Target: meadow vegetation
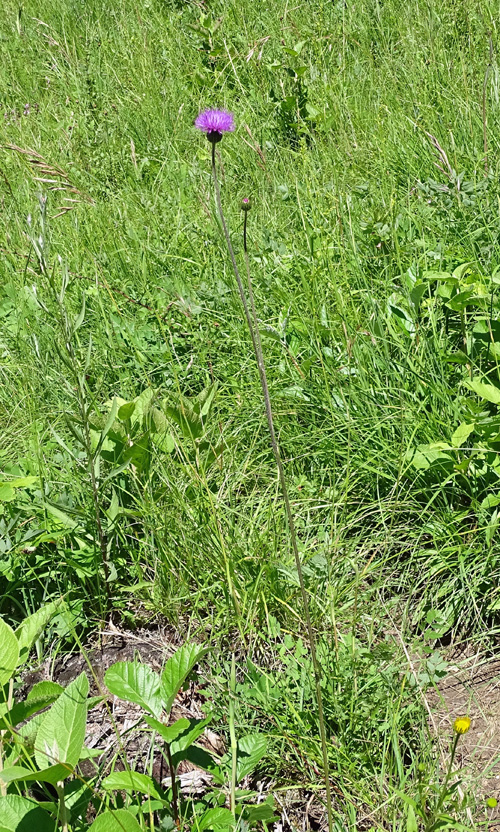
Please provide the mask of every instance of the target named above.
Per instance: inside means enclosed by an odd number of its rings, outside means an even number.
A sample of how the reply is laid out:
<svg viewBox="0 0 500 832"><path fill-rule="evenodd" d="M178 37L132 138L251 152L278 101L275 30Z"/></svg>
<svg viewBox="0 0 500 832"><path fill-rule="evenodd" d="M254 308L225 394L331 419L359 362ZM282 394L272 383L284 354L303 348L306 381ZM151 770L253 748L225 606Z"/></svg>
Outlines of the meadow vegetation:
<svg viewBox="0 0 500 832"><path fill-rule="evenodd" d="M312 800L319 809L310 822L322 828L324 798L314 681L298 580L255 362L214 200L209 145L192 124L206 105L233 111L237 129L217 146L222 198L238 262L243 263L242 199L249 196L248 241L255 302L319 655L328 734L335 829L486 829L494 808L481 771L468 772L460 786L448 769L452 724L439 736L429 715L440 683L463 660L494 661L500 622L500 268L500 105L498 6L489 0L377 0L251 3L246 0L44 0L4 1L0 10L0 271L0 643L6 657L0 664L3 769L24 768L0 783L0 830L22 830L31 811L40 830L112 832L116 830L270 828L277 821L298 829ZM170 628L180 649L159 679L146 664L115 667L104 680L109 691L142 709L144 730L158 732L171 775L186 759L212 772L211 791L191 803L152 778L152 755L134 765L119 742L113 764L83 753L89 679L81 673L63 693L52 680L29 701L16 697L22 668L88 646L106 626L129 632ZM208 722L167 725L172 702L197 666L206 718L227 743L227 755L214 763L195 744ZM59 720L67 717L73 726L62 775L48 749ZM38 710L40 748L24 722Z"/></svg>

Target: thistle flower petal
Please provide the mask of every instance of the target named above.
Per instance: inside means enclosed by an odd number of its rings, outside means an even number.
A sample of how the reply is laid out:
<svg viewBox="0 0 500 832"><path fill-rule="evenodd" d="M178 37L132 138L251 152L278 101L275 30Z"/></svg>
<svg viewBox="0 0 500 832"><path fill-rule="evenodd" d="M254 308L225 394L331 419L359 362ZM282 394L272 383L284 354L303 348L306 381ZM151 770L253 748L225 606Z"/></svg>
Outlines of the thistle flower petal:
<svg viewBox="0 0 500 832"><path fill-rule="evenodd" d="M224 132L231 132L235 130L234 117L232 113L224 110L214 109L207 109L200 113L195 120L195 127L205 133L210 141L220 141Z"/></svg>

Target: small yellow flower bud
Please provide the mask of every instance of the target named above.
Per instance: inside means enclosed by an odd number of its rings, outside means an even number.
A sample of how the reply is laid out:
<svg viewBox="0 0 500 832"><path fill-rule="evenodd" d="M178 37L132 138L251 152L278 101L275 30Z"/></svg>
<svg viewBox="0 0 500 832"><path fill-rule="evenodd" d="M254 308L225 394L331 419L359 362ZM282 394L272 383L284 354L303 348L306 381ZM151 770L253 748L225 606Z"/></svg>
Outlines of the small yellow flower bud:
<svg viewBox="0 0 500 832"><path fill-rule="evenodd" d="M486 802L488 807L489 808L494 809L498 805L498 801L493 797L489 797Z"/></svg>
<svg viewBox="0 0 500 832"><path fill-rule="evenodd" d="M458 717L454 722L453 726L454 730L458 735L462 735L467 733L470 728L471 722L470 718L466 717Z"/></svg>

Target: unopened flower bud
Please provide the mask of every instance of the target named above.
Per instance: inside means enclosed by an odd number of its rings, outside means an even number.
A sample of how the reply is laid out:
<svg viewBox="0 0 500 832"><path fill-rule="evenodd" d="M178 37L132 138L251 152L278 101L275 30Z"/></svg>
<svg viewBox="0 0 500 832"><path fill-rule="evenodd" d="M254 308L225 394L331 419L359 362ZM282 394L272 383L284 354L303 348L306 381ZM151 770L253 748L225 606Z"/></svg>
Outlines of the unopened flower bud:
<svg viewBox="0 0 500 832"><path fill-rule="evenodd" d="M250 210L251 208L251 203L249 198L245 197L242 201L241 208L245 212Z"/></svg>

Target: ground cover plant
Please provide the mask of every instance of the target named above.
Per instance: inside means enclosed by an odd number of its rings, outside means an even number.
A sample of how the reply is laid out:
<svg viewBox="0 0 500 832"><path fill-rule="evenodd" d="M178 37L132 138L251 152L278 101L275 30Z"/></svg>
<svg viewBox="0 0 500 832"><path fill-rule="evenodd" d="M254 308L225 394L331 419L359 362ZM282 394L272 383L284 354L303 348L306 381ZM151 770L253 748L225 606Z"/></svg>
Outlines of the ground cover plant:
<svg viewBox="0 0 500 832"><path fill-rule="evenodd" d="M499 596L500 355L498 27L496 6L488 1L430 4L417 0L256 4L226 0L119 2L6 1L0 10L3 63L0 67L0 374L0 566L2 763L0 829L24 829L30 818L42 829L214 829L311 825L322 828L471 829L495 824L497 748L474 769L457 718L473 718L468 735L484 746L473 690L462 711L436 725L442 682L468 663L496 668ZM166 622L176 635L160 673L137 659L117 675L78 674L62 690L53 673L57 657L88 650L106 629L157 632ZM297 542L298 563L269 435L259 376L211 181L212 148L231 247L242 276L248 261L270 395ZM86 719L114 696L140 709L133 718L151 741L149 756L132 762L121 739L115 759L86 751ZM194 684L204 701L197 724L179 728L161 682L176 649L195 651L176 692ZM208 106L233 113L234 129L211 147L193 123ZM66 759L37 742L61 714L71 714ZM317 648L332 806L327 801L311 637ZM202 794L187 796L181 785L185 766L206 767L211 779ZM215 761L198 742L209 720L225 746ZM48 667L43 687L24 692L25 667ZM50 755L68 774L39 785ZM154 769L157 754L166 764L163 780Z"/></svg>

